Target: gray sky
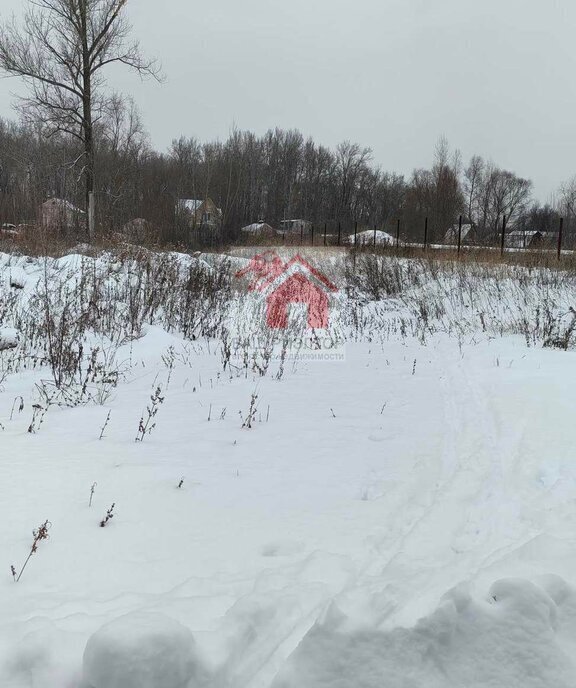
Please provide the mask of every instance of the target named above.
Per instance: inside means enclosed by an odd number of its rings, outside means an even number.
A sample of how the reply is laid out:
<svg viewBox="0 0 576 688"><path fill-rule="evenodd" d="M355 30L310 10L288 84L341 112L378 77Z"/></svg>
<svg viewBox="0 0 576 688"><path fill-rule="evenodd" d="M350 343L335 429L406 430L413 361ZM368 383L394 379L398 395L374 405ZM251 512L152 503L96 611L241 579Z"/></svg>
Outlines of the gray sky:
<svg viewBox="0 0 576 688"><path fill-rule="evenodd" d="M373 148L375 161L385 169L408 174L413 167L430 165L435 142L441 134L462 151L465 162L475 152L534 180L536 195L544 202L562 181L576 173L576 143L574 115L576 108L576 52L573 47L576 12L575 0L317 0L128 0L128 13L146 54L158 56L168 79L164 84L145 82L115 69L110 80L114 87L132 93L140 108L153 145L163 151L180 134L206 140L226 137L233 126L262 133L270 127L295 128L330 147L347 138ZM0 115L11 116L10 91L16 90L14 80L0 80ZM2 17L20 9L23 0L0 0Z"/></svg>

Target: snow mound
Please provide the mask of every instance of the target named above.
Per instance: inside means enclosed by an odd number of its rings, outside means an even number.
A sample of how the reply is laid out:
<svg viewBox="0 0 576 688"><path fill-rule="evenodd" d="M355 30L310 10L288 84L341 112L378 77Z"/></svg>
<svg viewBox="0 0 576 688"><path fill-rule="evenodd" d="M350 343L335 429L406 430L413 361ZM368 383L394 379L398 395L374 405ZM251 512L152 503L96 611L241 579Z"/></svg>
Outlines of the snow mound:
<svg viewBox="0 0 576 688"><path fill-rule="evenodd" d="M18 334L16 330L12 328L0 328L0 351L8 349L15 348L18 344Z"/></svg>
<svg viewBox="0 0 576 688"><path fill-rule="evenodd" d="M274 682L272 688L359 688L407 688L481 688L534 688L538 687L571 688L576 684L576 592L558 577L549 577L537 585L522 579L504 579L493 584L487 600L474 600L464 584L448 593L436 611L416 624L415 628L387 630L377 629L348 630L346 617L333 607L321 623L317 623L304 638Z"/></svg>
<svg viewBox="0 0 576 688"><path fill-rule="evenodd" d="M136 613L123 616L105 625L88 640L83 659L84 679L89 688L195 688L200 685L203 672L196 653L194 638L189 630L177 622L160 614Z"/></svg>

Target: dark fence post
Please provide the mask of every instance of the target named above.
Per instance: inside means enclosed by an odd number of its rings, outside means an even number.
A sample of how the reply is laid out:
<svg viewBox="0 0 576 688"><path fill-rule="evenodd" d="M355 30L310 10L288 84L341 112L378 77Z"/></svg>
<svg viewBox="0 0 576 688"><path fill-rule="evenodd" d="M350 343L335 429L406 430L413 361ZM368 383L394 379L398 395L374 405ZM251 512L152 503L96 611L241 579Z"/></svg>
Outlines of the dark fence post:
<svg viewBox="0 0 576 688"><path fill-rule="evenodd" d="M503 256L505 251L505 241L506 221L506 215L504 215L503 218L502 226L501 245L501 256Z"/></svg>
<svg viewBox="0 0 576 688"><path fill-rule="evenodd" d="M557 251L557 255L559 261L561 258L562 247L563 235L563 225L564 219L560 218L559 225L558 242Z"/></svg>
<svg viewBox="0 0 576 688"><path fill-rule="evenodd" d="M428 217L425 218L424 233L424 251L428 250L427 249L428 237Z"/></svg>
<svg viewBox="0 0 576 688"><path fill-rule="evenodd" d="M325 221L324 226L324 234L323 241L325 247L327 244L327 224Z"/></svg>
<svg viewBox="0 0 576 688"><path fill-rule="evenodd" d="M354 226L354 247L356 250L357 246L357 229L358 223L359 222L355 221Z"/></svg>
<svg viewBox="0 0 576 688"><path fill-rule="evenodd" d="M301 222L300 240L300 245L304 244L303 243L303 239L304 227L302 223Z"/></svg>
<svg viewBox="0 0 576 688"><path fill-rule="evenodd" d="M311 245L314 246L314 224L312 224L311 227Z"/></svg>
<svg viewBox="0 0 576 688"><path fill-rule="evenodd" d="M374 249L376 246L376 232L377 234L376 224L374 225L373 236L373 241Z"/></svg>
<svg viewBox="0 0 576 688"><path fill-rule="evenodd" d="M400 219L397 220L396 237L396 248L397 252L399 250L400 232Z"/></svg>
<svg viewBox="0 0 576 688"><path fill-rule="evenodd" d="M457 253L460 254L461 250L462 230L462 215L460 215L459 218L458 239Z"/></svg>
<svg viewBox="0 0 576 688"><path fill-rule="evenodd" d="M339 220L338 225L338 236L337 245L340 246L341 244L341 224Z"/></svg>

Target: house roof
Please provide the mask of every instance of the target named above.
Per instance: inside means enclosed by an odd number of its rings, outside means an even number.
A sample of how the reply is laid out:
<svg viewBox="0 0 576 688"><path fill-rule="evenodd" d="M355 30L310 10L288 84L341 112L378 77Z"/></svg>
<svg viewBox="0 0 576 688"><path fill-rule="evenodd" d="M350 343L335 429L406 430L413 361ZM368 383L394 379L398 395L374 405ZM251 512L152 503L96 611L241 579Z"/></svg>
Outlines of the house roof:
<svg viewBox="0 0 576 688"><path fill-rule="evenodd" d="M256 233L260 232L264 230L274 230L268 223L262 222L256 222L241 228L241 232L252 233Z"/></svg>
<svg viewBox="0 0 576 688"><path fill-rule="evenodd" d="M395 237L384 231L380 230L366 230L357 233L356 238L359 243L370 243L374 241L374 234L376 234L376 244L392 244L396 241ZM354 243L355 235L351 234L348 238L350 243Z"/></svg>
<svg viewBox="0 0 576 688"><path fill-rule="evenodd" d="M223 214L221 208L216 207L211 199L208 198L204 200L196 199L178 199L177 203L180 208L188 211L192 213L196 213L203 205L209 201L213 204L216 211L221 215Z"/></svg>
<svg viewBox="0 0 576 688"><path fill-rule="evenodd" d="M42 205L51 204L55 204L73 212L80 213L84 214L84 211L77 207L73 204L67 200L55 197L46 200Z"/></svg>
<svg viewBox="0 0 576 688"><path fill-rule="evenodd" d="M542 233L535 230L523 231L525 230L513 230L508 233L509 236L516 237L532 237L537 234L541 234Z"/></svg>
<svg viewBox="0 0 576 688"><path fill-rule="evenodd" d="M179 206L191 212L197 211L202 205L204 201L197 199L179 199L178 202Z"/></svg>

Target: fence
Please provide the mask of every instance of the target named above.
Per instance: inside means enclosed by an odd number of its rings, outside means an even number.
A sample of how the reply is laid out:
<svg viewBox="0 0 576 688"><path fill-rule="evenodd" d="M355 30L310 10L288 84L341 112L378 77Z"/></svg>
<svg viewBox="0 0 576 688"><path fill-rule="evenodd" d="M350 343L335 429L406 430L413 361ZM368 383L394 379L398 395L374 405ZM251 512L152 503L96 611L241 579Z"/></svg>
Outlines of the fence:
<svg viewBox="0 0 576 688"><path fill-rule="evenodd" d="M472 225L463 223L463 217L459 216L453 226L447 229L440 240L431 241L431 224L428 217L423 218L419 238L417 226L404 227L401 219L397 219L380 228L376 224L369 228L361 227L358 222L346 223L333 220L311 225L307 231L302 227L296 232L278 232L275 237L242 236L236 243L241 244L260 244L315 247L346 246L361 249L376 248L400 251L450 251L459 256L464 252L484 250L501 254L521 252L555 254L559 260L565 254L572 254L576 247L576 237L574 233L566 234L564 218L560 218L557 227L553 230L540 231L515 228L509 232L507 216L503 216L496 224L496 228L491 232L480 235Z"/></svg>
<svg viewBox="0 0 576 688"><path fill-rule="evenodd" d="M576 254L576 223L559 218L557 226L551 230L541 231L515 228L508 232L509 223L505 215L498 221L493 231L481 234L459 216L450 228L435 228L426 216L418 222L408 223L401 218L392 219L384 225L374 225L368 227L357 222L334 220L300 226L297 231L279 231L272 235L238 234L232 235L221 230L215 231L204 228L174 232L164 237L153 235L143 242L152 246L171 245L180 247L184 250L219 250L232 244L244 246L277 246L354 247L360 250L379 250L412 255L432 251L453 253L457 255L485 251L497 255L521 254L553 256L560 260L563 256ZM0 227L0 250L8 250L12 244L24 244L32 236L38 241L38 232L18 227L17 233L10 227ZM82 234L71 236L59 231L58 235L42 233L44 243L69 240L78 241Z"/></svg>

